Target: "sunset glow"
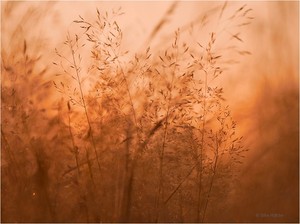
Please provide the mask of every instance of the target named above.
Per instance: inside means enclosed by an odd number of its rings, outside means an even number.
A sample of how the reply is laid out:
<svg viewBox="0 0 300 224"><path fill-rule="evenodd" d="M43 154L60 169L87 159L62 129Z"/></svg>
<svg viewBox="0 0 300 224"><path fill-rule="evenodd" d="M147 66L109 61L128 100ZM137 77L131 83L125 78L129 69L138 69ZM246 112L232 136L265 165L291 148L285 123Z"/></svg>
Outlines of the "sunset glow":
<svg viewBox="0 0 300 224"><path fill-rule="evenodd" d="M73 1L44 2L32 1L2 1L1 9L1 222L70 222L96 223L101 222L160 222L194 223L219 222L299 222L299 3L295 1L251 1L247 2L191 1Z"/></svg>

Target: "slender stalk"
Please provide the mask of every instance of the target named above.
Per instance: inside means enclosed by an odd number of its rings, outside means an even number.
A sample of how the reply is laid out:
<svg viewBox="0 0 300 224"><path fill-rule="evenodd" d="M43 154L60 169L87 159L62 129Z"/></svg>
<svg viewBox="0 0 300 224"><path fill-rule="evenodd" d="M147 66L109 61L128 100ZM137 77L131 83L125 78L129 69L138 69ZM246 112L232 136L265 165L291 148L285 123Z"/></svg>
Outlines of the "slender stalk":
<svg viewBox="0 0 300 224"><path fill-rule="evenodd" d="M117 54L116 55L115 49L112 48L112 52L113 52L119 67L120 68L123 80L125 83L127 93L129 98L129 102L131 107L132 113L134 120L136 132L136 133L139 138L138 131L138 125L136 111L134 107L133 100L130 90L129 86L128 81L123 68Z"/></svg>
<svg viewBox="0 0 300 224"><path fill-rule="evenodd" d="M124 164L123 171L124 169L123 176L123 183L125 187L123 189L121 197L121 205L126 205L127 202L127 206L121 206L122 211L121 212L121 218L120 216L121 221L126 221L127 223L130 219L130 215L131 209L130 211L132 197L131 199L132 188L132 184L134 172L134 166L131 171L129 168L130 163L130 150L131 140L130 135L131 137L130 125L128 125L127 132L127 139L125 143L126 144L124 150Z"/></svg>
<svg viewBox="0 0 300 224"><path fill-rule="evenodd" d="M199 186L198 190L197 207L197 222L200 222L201 208L201 199L202 187L203 161L204 142L205 134L206 116L206 107L207 89L207 73L205 70L204 94L203 105L203 118L201 134L201 140L200 155L200 159L198 159L198 161L200 160L198 167L198 182Z"/></svg>
<svg viewBox="0 0 300 224"><path fill-rule="evenodd" d="M78 185L81 197L82 197L85 203L84 208L85 208L86 218L88 222L89 220L89 213L88 209L86 196L82 191L81 183L80 182L81 176L81 172L79 164L78 155L78 148L75 143L74 137L71 126L71 110L69 102L68 103L68 125L69 133L71 138L73 150L73 153L75 158L77 171L78 173Z"/></svg>
<svg viewBox="0 0 300 224"><path fill-rule="evenodd" d="M170 110L170 105L171 97L172 97L170 94L170 97L168 101L168 105L166 117L166 122L164 130L163 141L162 148L160 154L159 174L159 182L157 194L156 205L156 217L155 222L157 222L159 221L160 211L160 206L161 208L160 202L160 198L163 197L163 170L164 154L166 142L167 137L168 121ZM171 95L171 91L170 89L170 93Z"/></svg>
<svg viewBox="0 0 300 224"><path fill-rule="evenodd" d="M120 217L121 217L121 211L122 207L121 202L122 197L121 190L124 189L123 185L122 185L124 182L124 175L120 173L122 172L121 167L121 156L118 154L116 154L117 161L116 164L116 168L117 172L116 177L115 191L114 210L114 222L122 221Z"/></svg>
<svg viewBox="0 0 300 224"><path fill-rule="evenodd" d="M173 191L167 198L164 202L164 205L166 205L175 194L180 188L187 179L198 165L198 162L196 162L192 167L190 170L182 180ZM199 154L198 157L200 156Z"/></svg>
<svg viewBox="0 0 300 224"><path fill-rule="evenodd" d="M201 137L201 143L200 150L197 155L195 159L197 160L196 163L192 166L190 170L187 174L177 186L164 202L166 205L169 201L175 194L180 188L182 185L188 178L191 174L195 168L197 168L198 174L198 180L199 186L198 191L197 210L197 221L200 222L201 220L200 216L201 210L201 203L202 183L202 174L203 162L204 142L205 134L206 116L207 110L206 112L206 108L207 88L208 90L207 81L207 73L205 70L204 95L203 106L204 110L203 115L203 119Z"/></svg>
<svg viewBox="0 0 300 224"><path fill-rule="evenodd" d="M144 44L141 46L148 46L151 41L156 37L159 32L168 22L169 17L170 17L177 7L179 2L178 1L174 1L169 7L167 11L164 14L157 24L153 27L152 31L149 36L146 40Z"/></svg>
<svg viewBox="0 0 300 224"><path fill-rule="evenodd" d="M76 72L76 76L79 88L80 94L80 96L84 110L89 129L88 133L88 137L90 138L95 154L100 176L101 176L101 169L100 160L98 154L93 131L89 115L87 109L87 105L85 100L81 82L80 77L79 69L76 62L75 57L75 52L72 44L71 39L68 35L70 49L71 49L73 65ZM88 164L89 171L92 183L92 199L93 201L95 196L94 194L95 186L94 175L93 177L92 166L91 161L89 157L89 151L86 147L86 156ZM101 221L100 215L99 214L95 214L97 219ZM100 191L101 193L101 189L97 189ZM101 188L101 186L98 187Z"/></svg>
<svg viewBox="0 0 300 224"><path fill-rule="evenodd" d="M129 189L128 196L128 203L130 204L132 199L131 198L134 178L135 176L135 170L136 164L141 152L144 150L147 145L154 134L159 130L162 125L162 124L165 119L166 118L163 118L153 127L147 136L146 140L141 144L140 145L137 151L134 155L134 159L133 157L132 162L130 169L129 167L128 188ZM131 207L128 207L128 218L130 217L131 211Z"/></svg>
<svg viewBox="0 0 300 224"><path fill-rule="evenodd" d="M76 76L79 88L80 94L80 98L81 98L85 114L89 129L89 136L87 137L90 137L93 148L96 156L96 160L98 165L99 170L101 173L101 168L99 158L95 141L94 136L93 130L91 124L89 116L87 109L87 105L85 100L81 82L80 80L80 76L79 69L76 62L75 58L75 54L72 43L71 44L71 39L68 35L68 40L72 55L72 59L74 68L76 72Z"/></svg>
<svg viewBox="0 0 300 224"><path fill-rule="evenodd" d="M125 221L126 221L130 220L131 212L132 190L135 171L136 163L136 159L139 152L137 151L139 151L138 146L137 150L133 153L131 168L128 171L126 177L127 175L127 183L125 183L125 192L123 196L125 198L122 200L126 202L123 205L123 209L125 210L125 214L121 215L123 216ZM113 52L119 67L120 67L121 72L123 80L125 83L126 89L129 99L129 103L131 107L133 119L134 119L134 123L136 135L138 140L138 144L139 144L141 139L139 134L137 118L136 111L134 107L133 100L130 90L127 78L116 53L114 49L112 49ZM129 152L129 144L128 147L127 145Z"/></svg>
<svg viewBox="0 0 300 224"><path fill-rule="evenodd" d="M166 114L165 121L165 125L163 137L163 141L162 148L160 152L159 174L159 182L156 200L156 215L155 222L159 222L160 215L160 211L162 210L163 203L161 203L161 199L162 201L164 197L163 175L163 170L164 156L167 138L167 134L170 114L172 97L172 92L174 83L176 67L176 64L178 60L178 47L177 43L178 33L176 33L174 48L176 48L176 55L175 59L174 68L172 72L172 77L169 91L170 95L168 99L167 113Z"/></svg>
<svg viewBox="0 0 300 224"><path fill-rule="evenodd" d="M203 214L201 222L204 222L207 209L208 204L212 189L214 180L216 174L217 164L219 156L219 146L217 134L216 135L216 148L214 166L212 172L213 170L213 172L210 183L209 188L208 194L206 198L205 206L204 207Z"/></svg>
<svg viewBox="0 0 300 224"><path fill-rule="evenodd" d="M93 186L95 186L94 176L92 171L92 167L91 160L89 154L89 150L86 148L85 147L86 153L86 158L89 171L90 176Z"/></svg>
<svg viewBox="0 0 300 224"><path fill-rule="evenodd" d="M80 173L80 168L78 158L78 148L75 143L74 136L72 132L71 123L71 114L70 116L71 110L70 105L68 101L68 126L69 132L71 139L72 144L73 152L75 158L77 171L78 172L78 176L80 179L81 171Z"/></svg>

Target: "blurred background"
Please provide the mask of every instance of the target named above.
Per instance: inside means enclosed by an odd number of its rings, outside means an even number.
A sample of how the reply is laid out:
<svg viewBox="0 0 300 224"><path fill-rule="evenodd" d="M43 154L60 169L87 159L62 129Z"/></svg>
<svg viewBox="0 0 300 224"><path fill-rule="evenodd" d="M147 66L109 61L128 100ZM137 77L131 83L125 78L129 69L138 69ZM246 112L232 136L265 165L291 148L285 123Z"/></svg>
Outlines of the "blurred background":
<svg viewBox="0 0 300 224"><path fill-rule="evenodd" d="M299 222L299 5L297 1L289 2L283 1L228 2L223 14L225 18L237 9L245 4L252 9L251 14L253 18L251 24L239 28L242 48L249 53L244 55L238 54L233 54L229 56L238 59L236 63L228 67L221 80L227 101L238 124L238 132L244 136L246 147L250 149L240 170L239 183L230 201L229 207L224 214L210 214L210 221L259 222ZM139 1L71 2L1 2L1 40L2 58L8 55L18 47L24 50L24 43L17 41L20 36L27 40L27 49L32 52L39 51L41 56L39 67L47 67L47 71L42 78L46 83L52 80L55 72L48 60L55 57L55 48L59 48L62 44L68 31L74 29L74 21L80 15L85 18L92 19L96 14L96 8L102 11L109 11L121 7L124 14L117 19L123 33L123 47L132 52L138 52L149 45L154 49L158 47L170 38L178 27L187 32L190 25L198 22L205 14L213 20L217 20L219 14L214 12L222 8L225 2L184 1L175 3L171 1ZM41 102L41 108L46 108L45 116L51 115L52 104L58 100L58 95L54 91L45 102ZM213 30L223 29L216 21L204 33ZM222 36L220 36L220 45L222 45ZM161 28L156 32L158 24Z"/></svg>

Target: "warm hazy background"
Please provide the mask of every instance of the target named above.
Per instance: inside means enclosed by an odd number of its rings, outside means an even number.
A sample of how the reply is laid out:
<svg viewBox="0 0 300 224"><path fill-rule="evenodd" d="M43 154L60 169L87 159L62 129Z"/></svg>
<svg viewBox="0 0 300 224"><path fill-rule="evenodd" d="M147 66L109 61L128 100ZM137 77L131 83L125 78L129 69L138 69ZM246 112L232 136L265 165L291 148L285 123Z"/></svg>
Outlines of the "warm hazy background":
<svg viewBox="0 0 300 224"><path fill-rule="evenodd" d="M228 7L224 13L230 15L231 9L235 9L244 4L253 9L251 15L255 18L251 24L243 28L241 35L243 42L242 49L249 51L251 55L240 56L232 55L238 58L239 62L228 69L222 79L226 98L232 110L233 116L237 120L239 133L244 136L246 147L250 148L243 165L235 195L231 200L230 212L225 214L215 214L215 220L250 222L295 222L299 221L299 89L299 2L270 2L229 2ZM2 51L13 49L13 39L23 35L27 39L40 44L37 48L41 51L43 64L51 71L46 74L45 81L50 81L54 76L51 72L52 60L48 58L55 60L54 48L60 48L68 30L72 30L74 25L72 21L78 18L79 14L85 18L91 18L95 15L96 7L103 11L121 7L125 14L118 18L119 24L124 34L123 45L131 52L138 51L150 44L154 49L173 35L173 31L178 27L183 27L191 21L196 21L199 16L211 9L222 6L223 2L179 2L177 6L165 25L153 38L149 39L150 34L173 2L169 1L159 2L69 2L1 2L1 25ZM57 100L56 95L50 95L47 102L41 102L52 115L51 108L46 107ZM282 214L278 218L255 217L259 214Z"/></svg>

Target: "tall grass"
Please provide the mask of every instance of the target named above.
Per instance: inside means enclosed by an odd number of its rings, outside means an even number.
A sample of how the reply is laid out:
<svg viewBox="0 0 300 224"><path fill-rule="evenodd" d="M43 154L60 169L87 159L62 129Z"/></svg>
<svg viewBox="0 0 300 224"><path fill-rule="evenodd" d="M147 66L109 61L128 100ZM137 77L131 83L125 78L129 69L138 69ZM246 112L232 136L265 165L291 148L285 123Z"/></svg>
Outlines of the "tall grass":
<svg viewBox="0 0 300 224"><path fill-rule="evenodd" d="M68 95L72 103L77 104L73 96L79 96L85 114L95 114L95 120L99 115L102 122L90 120L87 116L87 137L94 129L93 145L100 144L104 145L106 150L99 153L105 154L117 147L125 148L122 160L125 167L121 184L118 180L113 180L122 186L123 190L116 189L114 193L119 205L115 205L120 211L115 211L118 215L112 215L119 221L139 220L136 216L137 210L136 205L144 202L144 193L152 194L155 199L149 214L155 214L151 221L159 222L168 220L160 214L168 214L168 205L179 189L184 187L182 181L171 180L183 174L185 169L169 174L173 160L177 160L181 157L192 156L196 162L196 166L191 166L188 175L184 177L184 181L195 181L198 190L196 202L197 206L196 221L201 222L205 221L206 212L209 207L216 179L221 178L225 180L225 176L219 177L222 173L236 172L233 168L236 163L240 163L239 155L245 150L241 146L241 138L235 138L235 122L231 120L229 108L223 106L223 89L213 83L223 71L221 65L222 52L214 52L217 33L212 32L206 45L198 42L187 44L184 40L189 37L184 32L182 41L180 30L176 31L174 41L164 50L154 51L148 46L144 52L135 55L133 59L127 56L128 52L122 53L122 32L114 18L121 12L113 12L111 17L107 12L102 14L97 9L97 17L95 22L86 21L83 17L73 22L81 25L82 32L74 35L73 40L69 33L65 44L71 44L71 56L56 52L62 60L61 66L66 75L76 80L79 85L79 90L74 90L72 95ZM151 177L158 182L151 183L156 189L141 193L137 187L144 183L139 180L142 171L139 162L144 161L151 164ZM87 107L81 85L85 81L79 77L79 71L85 71L87 79L91 77L89 98L91 105ZM75 58L82 60L79 51L91 53L92 62L82 69L76 66ZM180 154L175 146L179 140L183 141L186 131L192 136L192 141L184 144ZM248 9L244 6L236 11L233 18L239 13L243 15ZM96 160L103 164L103 159L98 157L98 150L94 147ZM118 120L119 127L115 128L111 125L112 119ZM107 138L113 134L116 138L115 142L109 142ZM65 92L65 86L62 82L61 87L56 86L61 92ZM191 152L182 150L191 147L195 148ZM197 178L192 173L197 166ZM72 45L81 46L74 51ZM148 161L147 157L153 158L152 162ZM87 44L82 43L85 37ZM70 65L70 70L64 69ZM92 173L98 172L93 169ZM240 40L236 35L235 39ZM178 136L178 140L174 136Z"/></svg>
<svg viewBox="0 0 300 224"><path fill-rule="evenodd" d="M210 25L208 16L204 15L193 26L189 24L176 30L170 39L161 41L162 47L147 46L139 52L128 52L122 44L123 33L116 19L123 14L120 9L107 12L96 10L94 19L88 20L80 16L72 24L81 28L68 31L65 42L55 49L57 59L47 65L56 76L49 82L43 83L42 76L49 68L40 69L39 59L28 53L32 43L20 36L14 40L23 44L8 52L2 49L2 105L3 123L1 133L6 164L3 175L6 204L3 205L3 221L50 222L202 222L210 221L210 215L222 209L232 188L233 182L246 150L243 146L242 137L237 135L236 124L225 101L222 84L218 81L228 66L232 66L227 49L237 49L242 40L240 34L230 32L230 26L236 27L242 22L248 23L253 18L248 16L249 10L246 6L239 7L228 19L222 15L228 5L224 4L216 13L209 14L209 19L218 18L218 27L204 34L198 31ZM53 117L44 115L45 110L39 108L40 102L58 91L61 99L56 106L56 113ZM151 42L177 7L174 3L151 33L147 42ZM220 47L224 35L232 48ZM21 204L14 208L14 203L20 200ZM15 211L24 211L14 217ZM219 29L223 23L229 25ZM34 171L30 165L34 160ZM19 142L13 149L13 142ZM201 34L204 38L197 38Z"/></svg>

